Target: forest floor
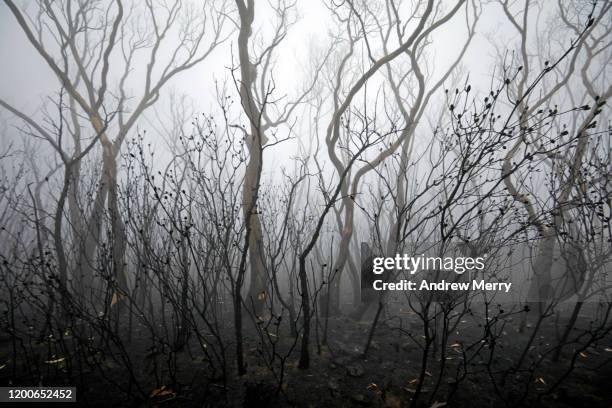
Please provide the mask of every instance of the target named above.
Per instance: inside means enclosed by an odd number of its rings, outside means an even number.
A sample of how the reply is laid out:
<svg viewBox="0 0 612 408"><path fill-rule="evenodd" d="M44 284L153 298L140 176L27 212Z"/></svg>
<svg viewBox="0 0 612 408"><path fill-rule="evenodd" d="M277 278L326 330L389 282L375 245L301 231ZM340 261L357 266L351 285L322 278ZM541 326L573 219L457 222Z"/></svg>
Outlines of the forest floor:
<svg viewBox="0 0 612 408"><path fill-rule="evenodd" d="M386 325L379 326L366 358L362 358L370 327L369 323L356 322L348 318L330 319L327 344L312 358L313 366L305 372L290 364L287 382L279 397L275 397L275 389L269 376L258 374L255 366L245 378L242 398L235 398L230 405L250 407L271 406L312 407L387 407L392 408L409 407L418 389L423 352L408 336L420 336L420 331L402 331ZM442 357L440 351L428 361L418 399L417 407L504 407L531 406L554 407L612 407L612 345L612 337L608 337L605 342L581 352L570 375L555 390L538 401L534 396L544 391L568 370L573 349L570 345L557 364L544 360L533 373L528 369L512 374L512 378L505 383L503 391L505 402L497 395L486 367L486 361L475 358L468 365L469 375L458 379L458 368L464 368L462 346L482 335L482 328L470 326L469 318L460 322ZM519 334L519 320L507 327L496 345L495 364L504 358L509 367L522 352L530 333L530 328ZM556 335L554 325L544 325L533 348L546 345ZM528 355L526 365L542 357ZM454 386L456 391L450 399L443 398ZM446 360L444 373L439 377L442 358ZM499 384L501 375L493 374ZM433 394L439 381L439 389Z"/></svg>
<svg viewBox="0 0 612 408"><path fill-rule="evenodd" d="M146 354L145 343L134 342L128 353L134 363L133 372L142 386L151 388L149 400L143 403L126 399L124 394L113 390L117 386L125 389L128 383L125 368L107 363L104 379L91 373L79 378L78 405L96 407L125 406L188 407L382 407L396 408L409 407L413 398L418 397L418 407L502 407L531 406L554 407L612 407L612 339L608 337L579 353L574 352L575 347L569 344L557 364L537 354L555 341L558 332L554 321L545 321L526 357L523 370L511 372L503 382L500 367L509 367L517 361L532 331L529 326L523 333L519 331L520 318L509 318L495 344L496 350L490 362L485 359L489 345L483 344L481 354L465 362L471 351L463 348L470 344L478 344L483 332L476 320L467 316L459 321L444 350L438 350L427 362L427 368L421 373L423 351L413 339L422 340L422 326L416 324L416 316L404 316L401 330L391 319L378 327L366 357L362 354L371 324L344 317L328 319L327 343L323 346L324 326L314 330L310 369L304 371L297 368L299 343L285 361L284 383L279 388L278 369L275 376L267 367L254 328L245 329L245 350L247 373L240 377L236 376L233 361L233 346L228 342L229 374L225 392L221 379L213 380L204 375L202 357L190 352L180 352L170 364L162 358L151 369L151 361L140 360ZM0 382L6 386L10 377L10 347L5 343L0 349ZM536 398L564 375L573 360L575 367L559 386L540 398ZM45 385L61 385L62 381L54 381L53 374L49 372L40 378ZM295 343L287 336L286 343L278 342L280 356ZM176 374L170 382L168 372L174 369ZM532 370L529 365L538 361L539 365ZM493 385L492 377L496 380L497 391ZM466 366L469 374L462 377ZM497 372L486 369L494 366ZM420 375L423 383L419 388Z"/></svg>

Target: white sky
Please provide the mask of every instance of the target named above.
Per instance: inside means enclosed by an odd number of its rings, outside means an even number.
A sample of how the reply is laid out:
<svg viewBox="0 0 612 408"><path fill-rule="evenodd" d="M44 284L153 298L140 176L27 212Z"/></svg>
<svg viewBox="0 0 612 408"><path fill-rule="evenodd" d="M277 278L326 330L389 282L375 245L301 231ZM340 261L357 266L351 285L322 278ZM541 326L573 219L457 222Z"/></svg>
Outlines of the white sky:
<svg viewBox="0 0 612 408"><path fill-rule="evenodd" d="M58 81L30 44L6 6L0 4L0 96L18 108L30 114L35 114L47 96L59 91ZM279 95L293 95L298 91L302 80L307 77L310 50L329 43L328 33L334 22L322 1L308 1L302 0L297 2L297 9L300 17L279 49L277 65L274 74ZM236 43L236 33L228 43L216 50L207 61L175 78L165 90L155 112L151 109L146 114L147 120L139 122L139 126L149 129L149 134L153 133L160 117L156 112L163 112L171 92L187 95L194 104L196 112L209 112L215 104L214 79L222 80L228 77L228 68L231 64L231 46ZM504 19L500 7L495 4L484 5L482 16L477 27L477 34L463 62L472 82L482 82L486 90L489 80L487 76L494 61L493 50L487 36L503 43L509 38L515 38L516 32ZM444 67L455 57L463 43L466 33L464 14L461 12L434 37L434 66ZM263 10L256 17L256 25L266 28L271 25L273 16ZM447 10L455 1L446 0ZM290 151L283 147L283 156L288 156ZM7 117L7 112L0 112L0 117Z"/></svg>

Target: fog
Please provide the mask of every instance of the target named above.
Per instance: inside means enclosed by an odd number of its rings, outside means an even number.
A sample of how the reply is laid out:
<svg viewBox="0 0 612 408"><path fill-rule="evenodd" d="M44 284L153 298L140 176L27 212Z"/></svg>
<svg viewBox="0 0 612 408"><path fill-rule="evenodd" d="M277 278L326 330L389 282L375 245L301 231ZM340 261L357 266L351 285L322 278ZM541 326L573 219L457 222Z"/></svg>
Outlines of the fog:
<svg viewBox="0 0 612 408"><path fill-rule="evenodd" d="M495 406L604 406L612 397L609 388L612 297L612 142L608 100L612 94L612 1L411 0L273 1L120 0L3 1L0 8L0 385L75 386L82 406L384 406L388 407ZM417 272L386 262L395 259L433 259Z"/></svg>

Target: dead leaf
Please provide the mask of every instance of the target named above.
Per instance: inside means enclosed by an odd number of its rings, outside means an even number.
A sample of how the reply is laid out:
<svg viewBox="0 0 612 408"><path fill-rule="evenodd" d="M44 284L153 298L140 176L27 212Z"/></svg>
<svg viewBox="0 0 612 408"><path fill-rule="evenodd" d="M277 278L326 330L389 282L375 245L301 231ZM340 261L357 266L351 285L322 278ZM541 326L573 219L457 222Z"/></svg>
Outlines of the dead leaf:
<svg viewBox="0 0 612 408"><path fill-rule="evenodd" d="M370 383L367 387L368 390L372 391L378 395L380 395L382 394L382 390L378 387L378 385L374 383Z"/></svg>
<svg viewBox="0 0 612 408"><path fill-rule="evenodd" d="M536 383L540 383L546 385L546 384L545 380L541 377L538 377L535 381Z"/></svg>
<svg viewBox="0 0 612 408"><path fill-rule="evenodd" d="M586 358L589 356L584 352L580 352L579 355L584 358Z"/></svg>
<svg viewBox="0 0 612 408"><path fill-rule="evenodd" d="M114 292L112 297L111 300L111 306L113 306L119 302L124 296L118 292Z"/></svg>
<svg viewBox="0 0 612 408"><path fill-rule="evenodd" d="M173 398L176 394L172 389L164 385L159 388L153 390L150 395L150 398L155 398L159 399L160 398L164 399L167 397Z"/></svg>
<svg viewBox="0 0 612 408"><path fill-rule="evenodd" d="M50 364L58 364L64 361L65 359L65 357L60 357L62 358L53 359L45 361L45 363Z"/></svg>

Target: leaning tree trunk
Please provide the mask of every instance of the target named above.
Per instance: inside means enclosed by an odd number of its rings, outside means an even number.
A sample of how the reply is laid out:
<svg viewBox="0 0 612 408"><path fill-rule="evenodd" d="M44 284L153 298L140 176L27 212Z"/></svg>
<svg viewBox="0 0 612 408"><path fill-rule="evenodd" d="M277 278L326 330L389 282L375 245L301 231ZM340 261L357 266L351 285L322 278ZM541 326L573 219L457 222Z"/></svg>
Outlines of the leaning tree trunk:
<svg viewBox="0 0 612 408"><path fill-rule="evenodd" d="M249 44L254 16L254 0L249 0L246 5L243 1L237 1L240 18L240 30L238 38L239 57L241 78L240 83L240 95L243 108L250 123L250 133L246 144L248 148L249 158L245 172L242 207L244 220L250 224L250 233L248 239L248 244L250 271L250 284L246 302L247 307L252 307L253 313L257 316L262 316L266 297L266 274L261 223L257 204L263 160L263 147L266 140L261 124L261 110L257 105L253 93L253 87L255 83L257 72L256 66L251 62L249 51Z"/></svg>

